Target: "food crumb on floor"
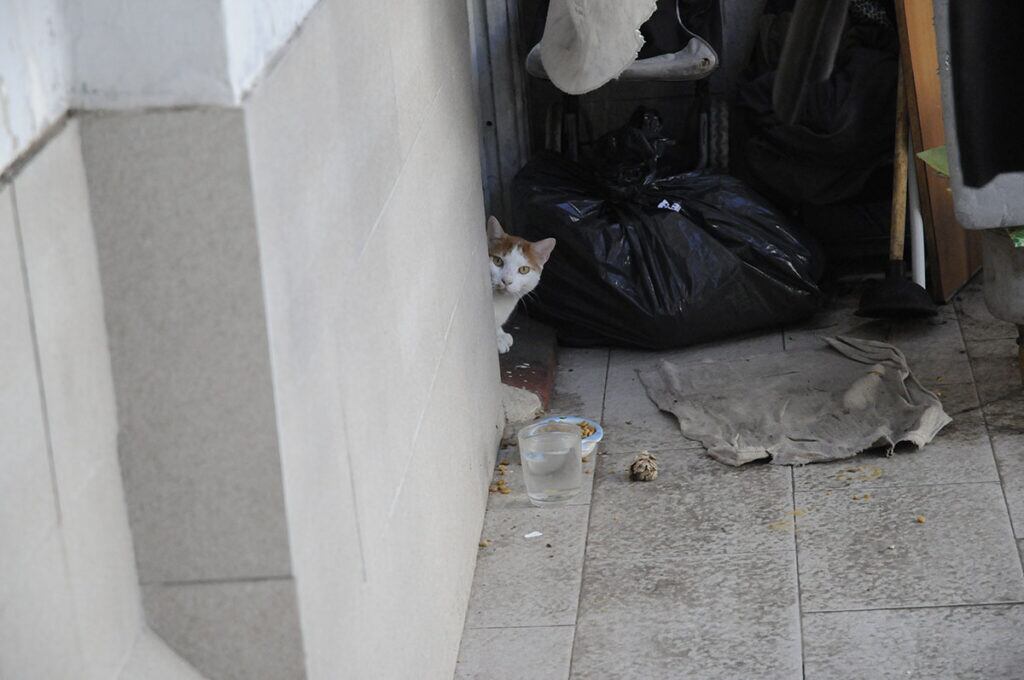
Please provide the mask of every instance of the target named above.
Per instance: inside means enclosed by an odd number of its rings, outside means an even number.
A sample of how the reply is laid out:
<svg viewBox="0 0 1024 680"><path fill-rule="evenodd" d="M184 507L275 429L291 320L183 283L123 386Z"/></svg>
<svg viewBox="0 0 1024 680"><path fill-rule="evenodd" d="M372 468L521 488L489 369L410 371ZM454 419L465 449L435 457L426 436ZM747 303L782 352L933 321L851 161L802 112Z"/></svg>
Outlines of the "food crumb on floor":
<svg viewBox="0 0 1024 680"><path fill-rule="evenodd" d="M480 548L486 548L490 546L491 542L490 540L486 539L482 539L478 544Z"/></svg>
<svg viewBox="0 0 1024 680"><path fill-rule="evenodd" d="M879 478L883 475L883 471L881 467L875 466L869 467L860 466L853 468L846 468L840 471L835 477L836 480L842 482L861 482L872 481Z"/></svg>
<svg viewBox="0 0 1024 680"><path fill-rule="evenodd" d="M925 516L921 515L917 515L916 518L916 522L919 524L924 524L926 520Z"/></svg>

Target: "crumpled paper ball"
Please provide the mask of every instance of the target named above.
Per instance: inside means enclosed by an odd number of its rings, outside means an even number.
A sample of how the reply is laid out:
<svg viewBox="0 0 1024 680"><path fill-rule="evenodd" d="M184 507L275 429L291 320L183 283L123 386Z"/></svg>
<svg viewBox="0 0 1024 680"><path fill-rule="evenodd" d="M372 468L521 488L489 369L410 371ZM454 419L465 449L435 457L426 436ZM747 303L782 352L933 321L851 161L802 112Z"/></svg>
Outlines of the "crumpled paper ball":
<svg viewBox="0 0 1024 680"><path fill-rule="evenodd" d="M657 461L655 456L646 450L636 455L629 467L629 476L631 481L651 481L657 478L658 472Z"/></svg>

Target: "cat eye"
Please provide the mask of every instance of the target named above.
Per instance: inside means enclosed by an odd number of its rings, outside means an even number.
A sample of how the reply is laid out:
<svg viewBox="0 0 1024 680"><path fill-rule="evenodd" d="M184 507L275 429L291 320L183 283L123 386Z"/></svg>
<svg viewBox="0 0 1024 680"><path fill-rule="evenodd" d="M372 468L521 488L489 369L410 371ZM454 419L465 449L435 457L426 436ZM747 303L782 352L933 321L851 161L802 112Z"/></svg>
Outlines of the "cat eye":
<svg viewBox="0 0 1024 680"><path fill-rule="evenodd" d="M499 267L503 266L504 262L503 261L500 257L493 255L492 254L491 259L494 264Z"/></svg>
<svg viewBox="0 0 1024 680"><path fill-rule="evenodd" d="M518 267L518 272L524 275L530 273L531 269L529 266L525 266Z"/></svg>

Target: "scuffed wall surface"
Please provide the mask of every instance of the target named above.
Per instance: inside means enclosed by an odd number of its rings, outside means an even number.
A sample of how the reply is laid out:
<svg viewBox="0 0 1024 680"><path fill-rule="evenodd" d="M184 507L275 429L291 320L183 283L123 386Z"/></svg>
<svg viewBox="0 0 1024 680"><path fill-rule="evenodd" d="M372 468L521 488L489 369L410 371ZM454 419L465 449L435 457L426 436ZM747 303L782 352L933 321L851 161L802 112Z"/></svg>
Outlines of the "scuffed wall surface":
<svg viewBox="0 0 1024 680"><path fill-rule="evenodd" d="M5 507L0 526L0 677L105 680L117 677L137 639L142 623L138 581L124 501L116 442L117 424L98 267L77 125L73 120L21 169L10 187L0 186L0 306L5 322L0 329L0 449L5 457L0 492Z"/></svg>
<svg viewBox="0 0 1024 680"><path fill-rule="evenodd" d="M334 679L340 667L352 678L451 678L474 565L489 473L496 449L500 405L479 178L479 136L468 50L466 5L446 0L323 0L274 68L254 90L245 107L265 292L289 529L309 678Z"/></svg>

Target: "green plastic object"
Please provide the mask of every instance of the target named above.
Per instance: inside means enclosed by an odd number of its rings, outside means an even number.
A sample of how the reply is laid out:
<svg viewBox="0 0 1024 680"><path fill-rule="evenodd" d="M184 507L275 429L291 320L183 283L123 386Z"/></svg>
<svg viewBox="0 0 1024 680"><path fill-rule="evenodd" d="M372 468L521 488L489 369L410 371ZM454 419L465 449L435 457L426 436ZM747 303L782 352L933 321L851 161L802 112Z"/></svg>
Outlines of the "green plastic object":
<svg viewBox="0 0 1024 680"><path fill-rule="evenodd" d="M915 155L942 176L948 178L949 176L949 165L946 145L944 145L924 150Z"/></svg>
<svg viewBox="0 0 1024 680"><path fill-rule="evenodd" d="M939 174L947 178L949 177L949 168L947 150L946 145L939 146L927 149L916 154L918 157ZM1020 248L1024 247L1024 226L1021 227L1009 228L1005 230L1010 238L1015 248Z"/></svg>
<svg viewBox="0 0 1024 680"><path fill-rule="evenodd" d="M1024 227L1016 227L1014 228L1010 228L1006 230L1015 248L1020 248L1024 247Z"/></svg>

